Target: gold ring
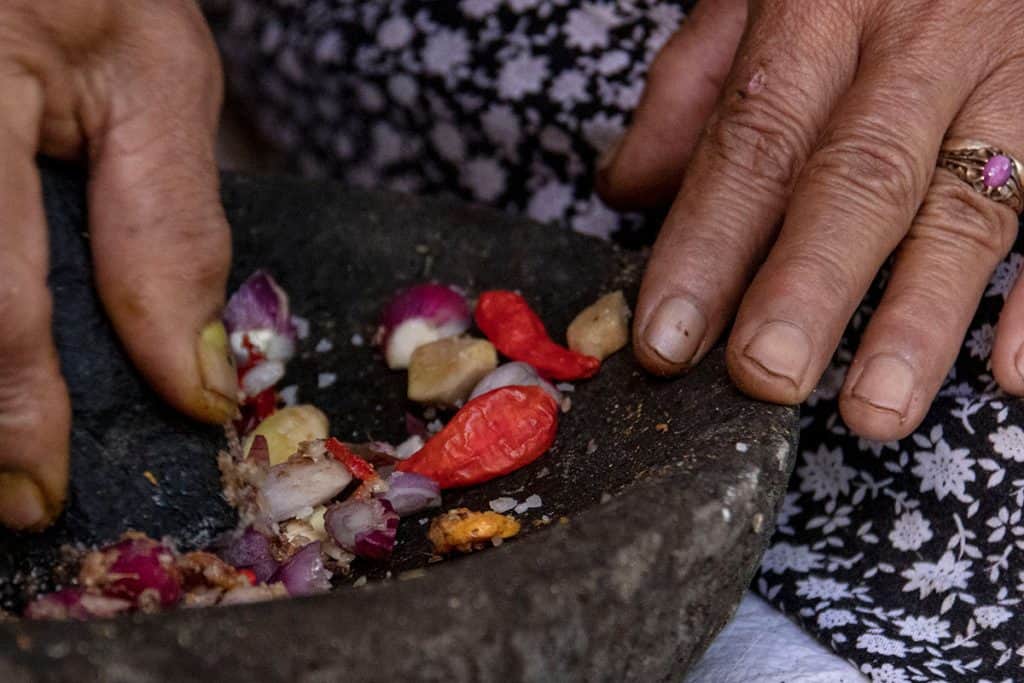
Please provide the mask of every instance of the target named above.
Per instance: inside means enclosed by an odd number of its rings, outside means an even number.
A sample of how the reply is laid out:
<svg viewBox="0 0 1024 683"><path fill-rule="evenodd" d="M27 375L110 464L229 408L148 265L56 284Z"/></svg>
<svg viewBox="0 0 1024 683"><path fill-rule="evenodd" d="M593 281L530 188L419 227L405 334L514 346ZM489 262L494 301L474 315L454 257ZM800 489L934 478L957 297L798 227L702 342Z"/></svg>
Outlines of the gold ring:
<svg viewBox="0 0 1024 683"><path fill-rule="evenodd" d="M978 192L989 198L1006 205L1019 214L1024 212L1024 192L1021 179L1024 175L1024 166L1015 158L999 148L993 147L971 140L947 139L940 152L937 165L952 172Z"/></svg>

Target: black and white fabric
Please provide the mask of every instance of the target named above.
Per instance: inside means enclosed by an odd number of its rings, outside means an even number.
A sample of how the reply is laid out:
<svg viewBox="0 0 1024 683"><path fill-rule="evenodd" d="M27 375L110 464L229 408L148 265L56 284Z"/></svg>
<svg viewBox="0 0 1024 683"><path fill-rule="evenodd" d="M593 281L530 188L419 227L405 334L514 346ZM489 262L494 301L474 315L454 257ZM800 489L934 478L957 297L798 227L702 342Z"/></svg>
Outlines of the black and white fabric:
<svg viewBox="0 0 1024 683"><path fill-rule="evenodd" d="M686 3L649 0L449 0L233 0L217 25L232 84L252 109L261 129L308 175L331 175L353 184L453 196L490 204L552 225L603 237L657 227L639 216L619 216L603 205L591 190L595 161L624 129L642 91L647 64L683 20ZM901 442L873 443L850 435L838 417L836 397L859 336L886 282L882 275L854 319L830 370L804 408L800 457L774 536L754 585L759 592L877 683L932 681L1016 681L1024 678L1024 469L1024 405L999 393L988 364L997 314L1024 261L1020 244L994 275L957 362L923 427Z"/></svg>

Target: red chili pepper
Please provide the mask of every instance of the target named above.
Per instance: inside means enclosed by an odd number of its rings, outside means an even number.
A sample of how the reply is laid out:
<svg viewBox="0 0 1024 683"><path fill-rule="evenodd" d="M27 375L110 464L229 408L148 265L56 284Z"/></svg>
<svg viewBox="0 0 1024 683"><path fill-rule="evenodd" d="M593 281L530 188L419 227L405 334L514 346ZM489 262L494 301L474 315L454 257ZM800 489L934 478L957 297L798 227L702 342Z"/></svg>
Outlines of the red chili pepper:
<svg viewBox="0 0 1024 683"><path fill-rule="evenodd" d="M372 465L352 452L345 444L332 437L326 443L326 448L336 460L345 466L355 478L361 481L368 481L376 478L377 475Z"/></svg>
<svg viewBox="0 0 1024 683"><path fill-rule="evenodd" d="M421 474L438 482L442 488L454 488L481 483L516 470L535 460L549 449L554 440L557 428L558 407L554 399L541 388L533 386L509 386L494 390L467 403L438 434L433 437L412 457L399 463L396 469Z"/></svg>
<svg viewBox="0 0 1024 683"><path fill-rule="evenodd" d="M543 323L522 296L510 291L497 290L485 292L479 297L475 312L475 321L478 327L502 354L513 360L525 362L533 367L545 378L565 381L587 378L597 373L601 363L599 359L581 354L556 344L548 335Z"/></svg>
<svg viewBox="0 0 1024 683"><path fill-rule="evenodd" d="M243 435L255 429L259 423L277 410L278 397L273 388L269 388L244 402L240 408L241 415L240 419L235 421L235 426L238 432Z"/></svg>
<svg viewBox="0 0 1024 683"><path fill-rule="evenodd" d="M243 575L247 580L251 586L255 586L258 582L255 574L252 570L243 568L238 570L239 574Z"/></svg>

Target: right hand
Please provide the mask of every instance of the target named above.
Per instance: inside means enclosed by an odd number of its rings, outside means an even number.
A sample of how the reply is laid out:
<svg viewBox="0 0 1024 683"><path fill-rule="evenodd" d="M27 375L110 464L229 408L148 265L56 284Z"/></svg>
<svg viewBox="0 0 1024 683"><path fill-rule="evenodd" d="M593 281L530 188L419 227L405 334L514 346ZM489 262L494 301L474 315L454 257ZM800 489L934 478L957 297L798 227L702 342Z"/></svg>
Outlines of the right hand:
<svg viewBox="0 0 1024 683"><path fill-rule="evenodd" d="M70 405L51 334L51 297L48 287L47 231L35 155L88 160L90 241L98 293L127 352L151 385L173 406L198 419L218 424L236 414L236 377L219 319L230 261L230 233L219 199L214 142L222 95L222 78L216 48L194 0L66 0L58 3L6 0L0 9L0 309L4 323L0 330L0 524L19 529L40 529L59 514L67 489Z"/></svg>

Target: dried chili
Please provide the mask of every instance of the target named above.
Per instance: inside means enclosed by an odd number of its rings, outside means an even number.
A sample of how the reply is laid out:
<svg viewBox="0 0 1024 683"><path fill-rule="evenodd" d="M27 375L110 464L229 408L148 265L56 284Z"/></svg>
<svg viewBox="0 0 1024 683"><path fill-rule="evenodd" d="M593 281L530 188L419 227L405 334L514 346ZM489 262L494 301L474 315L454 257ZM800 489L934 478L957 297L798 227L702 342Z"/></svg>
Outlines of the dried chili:
<svg viewBox="0 0 1024 683"><path fill-rule="evenodd" d="M510 386L497 389L468 402L441 431L428 441L420 451L397 466L398 470L420 474L433 479L443 488L453 488L481 483L521 468L546 452L553 443L557 428L558 406L554 399L538 386Z"/></svg>
<svg viewBox="0 0 1024 683"><path fill-rule="evenodd" d="M332 456L349 470L353 477L362 481L369 481L375 479L377 475L372 465L362 458L358 456L349 448L343 443L333 437L326 441L326 448Z"/></svg>
<svg viewBox="0 0 1024 683"><path fill-rule="evenodd" d="M511 291L496 290L485 292L481 295L476 306L475 319L477 326L502 354L513 360L526 362L545 378L566 381L575 380L591 377L599 371L601 360L578 353L557 344L549 336L541 319L530 307L523 297Z"/></svg>

